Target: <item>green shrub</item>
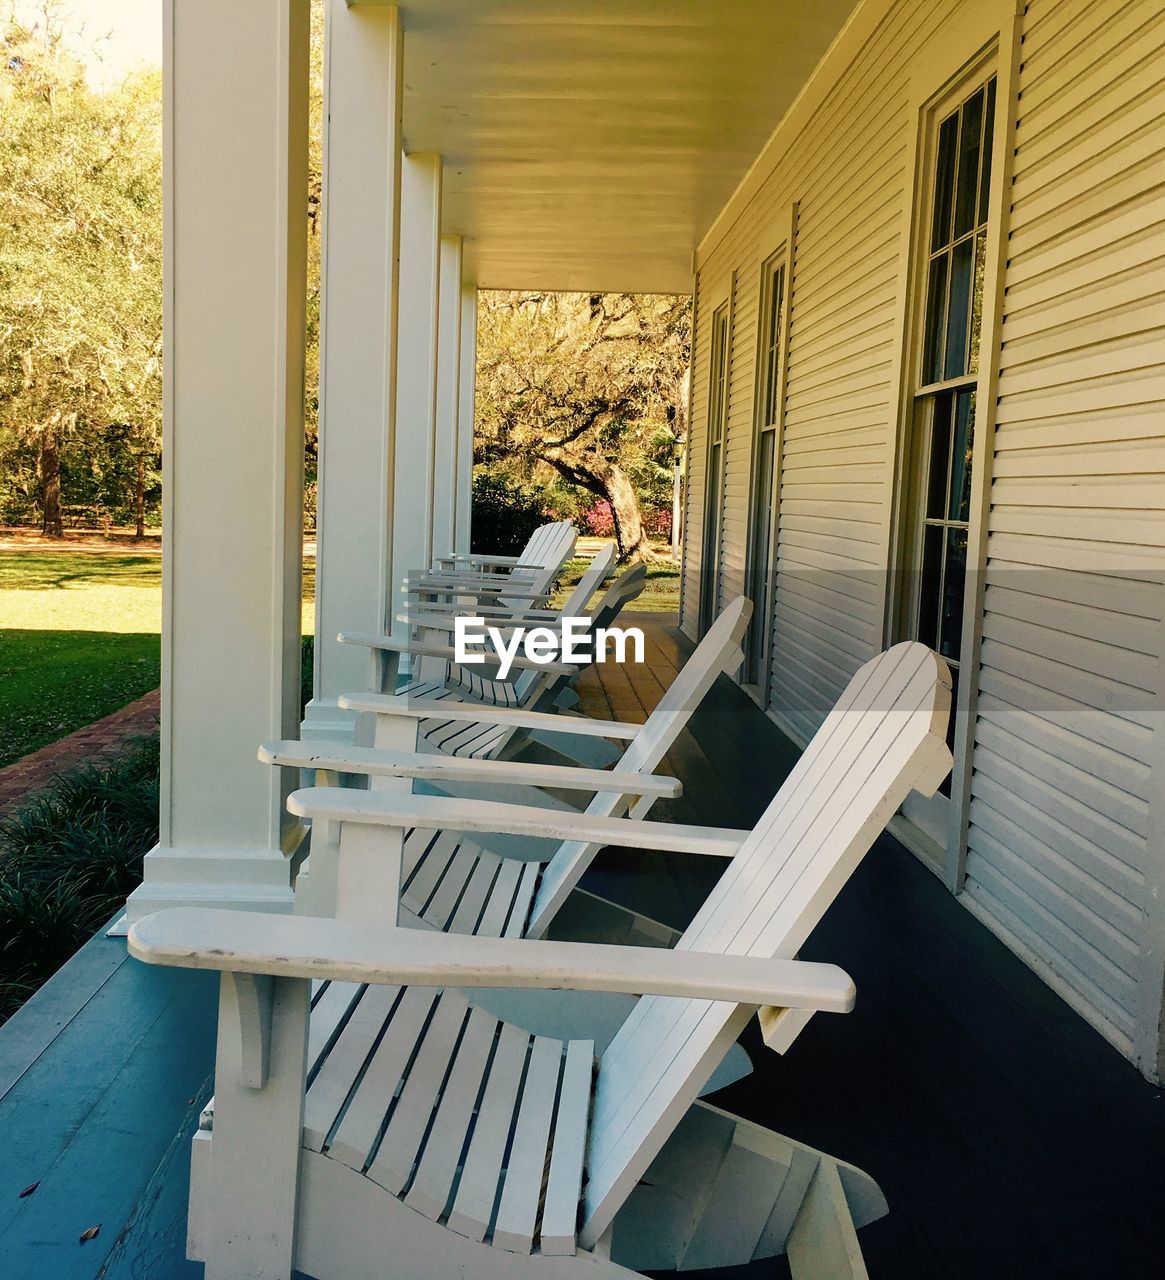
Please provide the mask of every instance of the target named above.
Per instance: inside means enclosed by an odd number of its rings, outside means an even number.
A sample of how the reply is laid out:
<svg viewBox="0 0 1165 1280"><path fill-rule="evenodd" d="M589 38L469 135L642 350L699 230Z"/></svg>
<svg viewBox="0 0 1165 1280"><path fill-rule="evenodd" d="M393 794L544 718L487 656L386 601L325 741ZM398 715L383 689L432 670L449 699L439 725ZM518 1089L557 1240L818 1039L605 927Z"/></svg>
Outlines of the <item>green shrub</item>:
<svg viewBox="0 0 1165 1280"><path fill-rule="evenodd" d="M0 1022L12 1013L115 913L141 880L143 855L157 842L159 740L157 734L133 740L117 758L107 764L82 766L64 773L27 803L0 820Z"/></svg>
<svg viewBox="0 0 1165 1280"><path fill-rule="evenodd" d="M474 476L472 492L471 551L481 555L517 555L537 527L547 521L547 497L542 489L522 487L500 476L478 471Z"/></svg>

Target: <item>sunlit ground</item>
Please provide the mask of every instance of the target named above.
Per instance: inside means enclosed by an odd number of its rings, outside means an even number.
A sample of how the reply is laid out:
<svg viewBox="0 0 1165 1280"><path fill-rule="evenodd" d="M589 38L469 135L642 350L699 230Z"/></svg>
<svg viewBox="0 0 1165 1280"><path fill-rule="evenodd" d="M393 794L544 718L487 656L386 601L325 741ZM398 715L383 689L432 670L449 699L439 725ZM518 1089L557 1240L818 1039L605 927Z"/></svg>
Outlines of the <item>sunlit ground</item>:
<svg viewBox="0 0 1165 1280"><path fill-rule="evenodd" d="M29 549L0 551L0 767L127 704L158 685L160 672L161 558L155 554ZM679 567L663 560L649 567L647 587L631 609L673 613L678 603ZM315 560L305 557L303 587L303 634L314 632ZM581 558L568 562L561 581L565 590L576 581L588 562ZM582 548L588 556L598 550L599 540L589 539Z"/></svg>
<svg viewBox="0 0 1165 1280"><path fill-rule="evenodd" d="M127 704L158 685L160 673L161 565L160 556L68 551L0 550L0 767ZM304 578L304 632L314 628L314 560L307 561Z"/></svg>

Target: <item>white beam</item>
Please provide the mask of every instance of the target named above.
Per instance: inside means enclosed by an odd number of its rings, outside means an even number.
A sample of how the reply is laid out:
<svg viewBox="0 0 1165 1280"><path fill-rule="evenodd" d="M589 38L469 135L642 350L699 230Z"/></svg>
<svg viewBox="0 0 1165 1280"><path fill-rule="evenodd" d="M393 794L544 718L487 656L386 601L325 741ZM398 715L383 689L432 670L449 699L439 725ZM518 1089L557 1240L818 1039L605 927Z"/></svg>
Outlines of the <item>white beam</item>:
<svg viewBox="0 0 1165 1280"><path fill-rule="evenodd" d="M395 349L400 208L402 37L397 8L349 7L344 0L329 0L327 13L323 175L317 578L314 688L301 731L306 738L351 740L355 717L337 707L337 695L364 687L367 676L365 655L336 642L339 630L383 631L390 615L387 576L392 544L392 490L395 399Z"/></svg>
<svg viewBox="0 0 1165 1280"><path fill-rule="evenodd" d="M459 394L458 437L456 454L457 484L455 506L454 551L466 555L470 550L473 454L475 410L477 343L477 285L463 285L461 295L460 382Z"/></svg>
<svg viewBox="0 0 1165 1280"><path fill-rule="evenodd" d="M391 561L391 631L404 635L405 628L397 619L405 604L400 582L408 571L430 566L433 553L433 497L434 487L441 194L441 158L435 155L405 155L402 162L401 195L399 303L401 322L397 338L396 435Z"/></svg>
<svg viewBox="0 0 1165 1280"><path fill-rule="evenodd" d="M285 795L279 774L256 761L256 744L298 721L307 162L309 0L167 0L164 9L164 324L165 328L161 831L159 845L146 859L144 883L130 900L132 918L169 903L210 902L290 909L289 865L282 851Z"/></svg>
<svg viewBox="0 0 1165 1280"><path fill-rule="evenodd" d="M440 243L436 409L432 547L435 554L447 555L454 550L457 489L458 485L457 456L461 391L461 337L462 317L461 294L462 241L459 236L442 236Z"/></svg>

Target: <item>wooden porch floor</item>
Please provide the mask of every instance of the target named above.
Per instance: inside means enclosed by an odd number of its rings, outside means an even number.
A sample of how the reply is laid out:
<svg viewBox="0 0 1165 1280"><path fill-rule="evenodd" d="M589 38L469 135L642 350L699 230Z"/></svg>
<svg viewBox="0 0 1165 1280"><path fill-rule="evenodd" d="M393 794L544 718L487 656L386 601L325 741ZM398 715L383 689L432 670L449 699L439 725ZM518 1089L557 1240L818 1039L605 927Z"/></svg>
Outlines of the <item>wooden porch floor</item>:
<svg viewBox="0 0 1165 1280"><path fill-rule="evenodd" d="M784 1060L763 1049L751 1028L745 1039L758 1070L715 1098L720 1105L856 1163L878 1179L890 1201L890 1216L860 1233L872 1280L1076 1280L1132 1280L1161 1273L1165 1239L1159 1194L1165 1175L1165 1100L960 906L931 874L889 837L882 838L803 952L844 966L858 982L858 1007L846 1017L818 1017ZM153 970L125 959L124 942L98 937L0 1031L0 1275L7 1280L184 1280L202 1271L183 1259L188 1138L210 1083L215 989L208 975ZM796 759L795 748L740 690L722 679L667 762L686 785L683 798L659 806L654 816L742 827L753 822ZM717 868L697 861L610 850L591 873L589 885L646 913L681 926L698 906ZM643 668L596 668L582 683L583 706L593 713L642 720L690 649L664 617L640 615L650 650ZM711 1274L724 1280L772 1278L782 1272L771 1263ZM99 1223L100 1235L82 1245L80 1233Z"/></svg>

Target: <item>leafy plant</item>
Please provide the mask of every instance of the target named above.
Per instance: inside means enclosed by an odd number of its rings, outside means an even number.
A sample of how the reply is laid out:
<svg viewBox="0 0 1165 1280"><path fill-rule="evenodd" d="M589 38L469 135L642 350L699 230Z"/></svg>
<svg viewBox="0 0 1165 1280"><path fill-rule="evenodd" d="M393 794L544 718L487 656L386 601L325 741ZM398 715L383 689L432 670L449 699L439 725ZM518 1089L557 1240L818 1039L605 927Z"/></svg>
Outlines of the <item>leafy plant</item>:
<svg viewBox="0 0 1165 1280"><path fill-rule="evenodd" d="M474 474L472 496L472 552L484 555L517 555L536 528L547 520L547 502L543 490L519 486L500 476L479 472Z"/></svg>
<svg viewBox="0 0 1165 1280"><path fill-rule="evenodd" d="M29 802L0 820L0 1021L11 1014L116 912L141 879L143 855L157 842L159 746L157 734L135 740L109 764L83 766L64 773Z"/></svg>

